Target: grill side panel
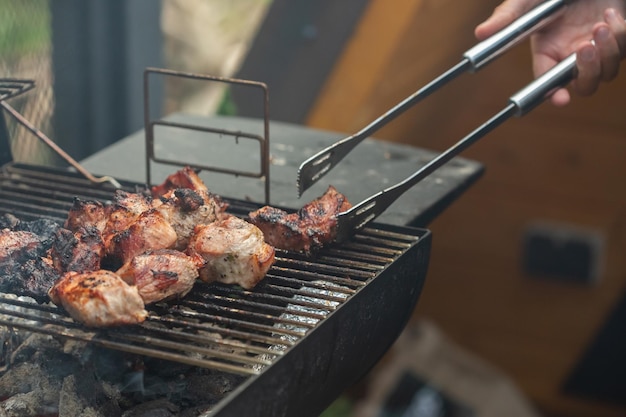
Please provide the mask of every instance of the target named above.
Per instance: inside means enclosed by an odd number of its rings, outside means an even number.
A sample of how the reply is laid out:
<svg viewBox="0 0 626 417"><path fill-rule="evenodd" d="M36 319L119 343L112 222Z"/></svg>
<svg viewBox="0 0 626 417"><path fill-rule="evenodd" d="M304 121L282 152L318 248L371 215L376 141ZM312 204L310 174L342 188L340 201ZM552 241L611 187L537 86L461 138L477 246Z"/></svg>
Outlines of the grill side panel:
<svg viewBox="0 0 626 417"><path fill-rule="evenodd" d="M344 304L326 318L323 325L313 329L299 343L297 349L292 348L271 367L261 374L251 378L221 402L214 415L221 417L250 416L318 416L325 409L342 393L373 367L398 337L408 321L421 293L427 271L431 245L431 235L426 231L414 245L351 298L350 302Z"/></svg>

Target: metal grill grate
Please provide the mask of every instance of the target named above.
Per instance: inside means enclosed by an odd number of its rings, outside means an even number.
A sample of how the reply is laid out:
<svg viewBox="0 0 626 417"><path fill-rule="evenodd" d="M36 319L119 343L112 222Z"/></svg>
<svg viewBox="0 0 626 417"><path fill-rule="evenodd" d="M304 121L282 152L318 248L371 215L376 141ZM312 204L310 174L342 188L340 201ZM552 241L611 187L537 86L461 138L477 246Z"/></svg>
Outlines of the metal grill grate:
<svg viewBox="0 0 626 417"><path fill-rule="evenodd" d="M180 302L148 306L149 316L143 325L99 330L88 329L76 323L62 310L53 305L44 305L7 295L0 297L0 324L83 341L115 349L243 375L257 375L273 363L354 296L419 241L420 232L412 229L397 231L380 224L365 229L341 246L326 248L313 258L278 249L275 262L264 280L251 291L225 285L200 283ZM114 188L108 184L97 186L77 174L67 171L25 165L9 164L0 172L0 212L12 214L24 220L47 217L62 223L75 197L105 201L112 197ZM243 217L259 206L252 203L227 199L230 213ZM124 190L133 192L141 190L141 184L121 183Z"/></svg>

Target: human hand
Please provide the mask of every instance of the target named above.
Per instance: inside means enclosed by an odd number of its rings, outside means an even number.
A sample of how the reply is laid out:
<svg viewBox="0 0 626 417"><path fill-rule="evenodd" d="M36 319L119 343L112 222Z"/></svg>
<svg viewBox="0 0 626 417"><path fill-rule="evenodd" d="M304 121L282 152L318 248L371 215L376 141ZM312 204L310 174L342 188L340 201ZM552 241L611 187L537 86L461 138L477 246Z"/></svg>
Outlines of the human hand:
<svg viewBox="0 0 626 417"><path fill-rule="evenodd" d="M621 60L626 58L626 23L623 17L626 13L626 0L578 0L567 6L563 15L531 36L531 48L533 59L533 71L535 76L541 75L573 52L577 52L577 77L571 84L571 90L581 96L588 96L596 92L600 83L610 81L618 75ZM508 25L541 2L541 0L505 0L494 11L491 17L476 27L475 35L480 41L487 38ZM571 97L567 89L561 88L551 96L551 102L559 107L570 103Z"/></svg>

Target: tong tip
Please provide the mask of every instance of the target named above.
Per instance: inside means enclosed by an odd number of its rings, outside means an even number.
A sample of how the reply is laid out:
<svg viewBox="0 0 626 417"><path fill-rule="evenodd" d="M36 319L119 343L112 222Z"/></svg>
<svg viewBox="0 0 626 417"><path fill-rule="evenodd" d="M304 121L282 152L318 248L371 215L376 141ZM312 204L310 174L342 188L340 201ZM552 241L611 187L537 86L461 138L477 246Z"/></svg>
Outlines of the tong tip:
<svg viewBox="0 0 626 417"><path fill-rule="evenodd" d="M333 166L333 163L330 158L331 154L328 152L323 152L310 158L301 164L298 170L297 179L298 197L300 198L305 191L323 177L326 173L330 171Z"/></svg>

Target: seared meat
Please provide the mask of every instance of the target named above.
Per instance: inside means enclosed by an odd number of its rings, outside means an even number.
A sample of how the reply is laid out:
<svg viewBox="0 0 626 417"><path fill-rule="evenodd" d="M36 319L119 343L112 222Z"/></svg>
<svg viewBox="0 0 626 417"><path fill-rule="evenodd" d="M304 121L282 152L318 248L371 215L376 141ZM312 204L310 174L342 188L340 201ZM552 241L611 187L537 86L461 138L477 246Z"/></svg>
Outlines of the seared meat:
<svg viewBox="0 0 626 417"><path fill-rule="evenodd" d="M148 304L168 299L184 297L192 288L198 276L198 272L194 263L190 257L179 251L163 249L162 250L150 251L137 256L118 270L117 274L129 284L137 287L144 303Z"/></svg>
<svg viewBox="0 0 626 417"><path fill-rule="evenodd" d="M81 227L74 233L66 229L60 229L52 246L50 255L55 267L61 274L69 271L84 272L94 271L101 268L101 261L104 255L105 251L104 243L100 232L96 226Z"/></svg>
<svg viewBox="0 0 626 417"><path fill-rule="evenodd" d="M206 191L196 191L189 189L180 188L169 192L162 199L162 204L156 208L172 226L177 233L178 237L174 248L180 250L185 249L195 226L199 224L205 224L210 223L216 220L222 215L224 208L220 198Z"/></svg>
<svg viewBox="0 0 626 417"><path fill-rule="evenodd" d="M48 301L48 291L59 279L61 275L53 266L49 258L41 257L37 257L25 261L19 264L14 263L10 275L5 275L0 278L2 281L3 292L6 292L30 297L40 303L44 303Z"/></svg>
<svg viewBox="0 0 626 417"><path fill-rule="evenodd" d="M98 201L88 201L75 198L72 206L69 210L68 215L64 224L64 227L72 231L77 231L82 227L96 227L101 233L104 229L107 221L108 214L104 204Z"/></svg>
<svg viewBox="0 0 626 417"><path fill-rule="evenodd" d="M120 190L116 190L113 199L113 208L125 208L129 211L135 214L140 214L152 208L152 197L141 193L132 193Z"/></svg>
<svg viewBox="0 0 626 417"><path fill-rule="evenodd" d="M46 256L52 240L29 231L3 229L0 233L0 291L13 294L29 296L40 302L47 302L47 293L49 289L60 276ZM24 221L22 227L28 227Z"/></svg>
<svg viewBox="0 0 626 417"><path fill-rule="evenodd" d="M105 227L103 231L103 237L106 244L111 237L117 233L126 229L143 213L153 208L153 203L151 198L139 193L131 193L120 190L117 190L114 195L112 204L107 209L106 214L107 218Z"/></svg>
<svg viewBox="0 0 626 417"><path fill-rule="evenodd" d="M266 242L275 247L288 250L309 252L310 250L319 248L325 244L334 241L336 235L337 215L351 208L351 204L343 194L339 193L334 187L329 186L326 192L320 197L308 203L295 213L288 213L283 210L268 206L263 207L249 214L251 222L262 230Z"/></svg>
<svg viewBox="0 0 626 417"><path fill-rule="evenodd" d="M149 250L171 248L176 242L178 237L175 230L159 211L155 209L151 209L140 214L134 222L127 228L114 235L109 241L105 241L107 255L111 256L122 264L129 262L132 258Z"/></svg>
<svg viewBox="0 0 626 417"><path fill-rule="evenodd" d="M184 167L184 168L167 177L165 181L162 184L152 187L151 191L154 198L157 198L166 195L169 191L181 188L185 188L197 191L208 191L207 187L194 170L189 167Z"/></svg>
<svg viewBox="0 0 626 417"><path fill-rule="evenodd" d="M55 304L64 308L73 319L91 327L103 327L142 323L147 316L143 301L139 294L137 287L129 285L115 273L107 270L99 270L85 273L68 272L50 289L49 294L50 298Z"/></svg>
<svg viewBox="0 0 626 417"><path fill-rule="evenodd" d="M252 288L264 277L274 261L274 249L264 241L262 232L254 225L234 216L230 216L225 219L216 221L206 225L200 225L196 227L190 241L187 252L194 260L199 268L200 279L206 282L216 281L231 284L238 284L242 287L248 289Z"/></svg>
<svg viewBox="0 0 626 417"><path fill-rule="evenodd" d="M43 256L45 251L44 243L44 239L34 233L26 231L15 231L8 229L4 229L0 231L0 263L12 261L23 256L29 257L32 253L38 256Z"/></svg>

